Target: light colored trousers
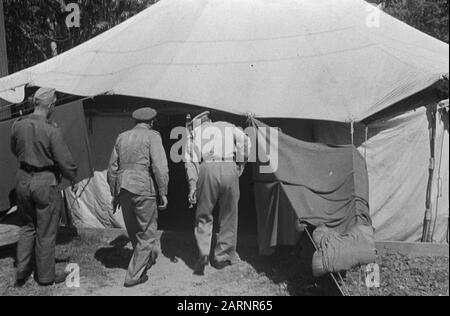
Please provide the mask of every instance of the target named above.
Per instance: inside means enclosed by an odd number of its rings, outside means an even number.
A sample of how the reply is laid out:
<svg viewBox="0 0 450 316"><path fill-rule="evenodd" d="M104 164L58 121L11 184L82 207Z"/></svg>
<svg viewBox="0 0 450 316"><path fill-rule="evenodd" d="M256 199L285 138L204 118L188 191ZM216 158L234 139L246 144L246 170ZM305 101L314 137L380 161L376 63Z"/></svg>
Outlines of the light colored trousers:
<svg viewBox="0 0 450 316"><path fill-rule="evenodd" d="M133 256L130 262L125 280L125 284L136 282L147 272L147 266L149 262L156 261L159 253L157 245L157 223L158 215L156 198L137 195L131 193L125 190L121 190L119 201L122 209L125 225L134 250Z"/></svg>
<svg viewBox="0 0 450 316"><path fill-rule="evenodd" d="M196 214L196 223L195 234L199 251L201 256L210 256L214 220L213 215L213 211L216 205L219 204L219 221L220 227L216 246L214 252L214 260L217 262L229 261L234 262L236 258L237 230L238 226L238 204L240 196L239 183L239 172L236 164L227 162L213 162L201 164L197 186L197 194L198 204Z"/></svg>

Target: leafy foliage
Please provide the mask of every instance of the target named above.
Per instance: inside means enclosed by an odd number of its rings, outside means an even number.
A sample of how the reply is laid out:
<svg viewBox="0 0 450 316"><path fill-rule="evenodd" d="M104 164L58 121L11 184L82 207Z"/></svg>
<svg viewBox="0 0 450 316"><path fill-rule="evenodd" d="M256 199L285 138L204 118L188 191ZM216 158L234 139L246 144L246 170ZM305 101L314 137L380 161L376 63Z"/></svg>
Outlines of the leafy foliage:
<svg viewBox="0 0 450 316"><path fill-rule="evenodd" d="M23 1L13 0L4 0L5 22L10 73L26 68L50 58L57 53L61 53L82 43L96 36L120 23L158 1L156 0L77 0L80 9L80 27L67 28L66 23L66 18L70 12L65 10L67 4L77 1L51 0L27 0Z"/></svg>
<svg viewBox="0 0 450 316"><path fill-rule="evenodd" d="M420 30L428 34L445 42L449 43L449 24L448 15L449 5L448 0L384 0L377 3L383 2L385 5L385 11L395 17Z"/></svg>

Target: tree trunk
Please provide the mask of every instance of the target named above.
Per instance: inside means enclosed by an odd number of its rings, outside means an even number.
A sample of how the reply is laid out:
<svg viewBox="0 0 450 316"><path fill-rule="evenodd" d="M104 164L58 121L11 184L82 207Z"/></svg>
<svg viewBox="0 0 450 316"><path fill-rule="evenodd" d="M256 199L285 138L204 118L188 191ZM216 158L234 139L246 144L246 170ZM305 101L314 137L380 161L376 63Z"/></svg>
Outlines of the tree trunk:
<svg viewBox="0 0 450 316"><path fill-rule="evenodd" d="M5 25L3 7L3 0L0 0L0 77L6 76L8 73L7 50L6 47L6 36Z"/></svg>
<svg viewBox="0 0 450 316"><path fill-rule="evenodd" d="M0 0L0 77L4 77L4 76L8 75L8 61L7 57L6 38L5 23L4 19L3 0ZM3 118L3 116L7 116L11 113L5 113L7 109L3 109L0 113ZM0 100L0 108L4 106L7 103L1 99Z"/></svg>

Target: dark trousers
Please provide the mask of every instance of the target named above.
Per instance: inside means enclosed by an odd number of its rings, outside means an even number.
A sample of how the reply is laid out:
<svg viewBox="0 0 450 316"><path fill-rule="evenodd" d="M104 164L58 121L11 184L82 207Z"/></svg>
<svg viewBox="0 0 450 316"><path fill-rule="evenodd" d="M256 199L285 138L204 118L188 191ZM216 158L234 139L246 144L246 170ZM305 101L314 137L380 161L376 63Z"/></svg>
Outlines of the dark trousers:
<svg viewBox="0 0 450 316"><path fill-rule="evenodd" d="M60 209L62 206L62 201L61 196L57 188L55 179L53 174L49 173L35 174L29 174L23 171L19 171L16 184L17 200L19 215L22 226L17 247L17 277L20 279L24 278L29 272L33 270L33 258L35 265L35 275L39 283L53 283L55 278L55 254L56 240L60 219Z"/></svg>
<svg viewBox="0 0 450 316"><path fill-rule="evenodd" d="M121 190L119 198L127 231L134 250L133 256L129 265L125 280L125 284L129 284L138 281L147 271L147 266L150 261L156 261L159 252L157 246L157 223L158 215L156 198L137 195L131 193L125 190Z"/></svg>
<svg viewBox="0 0 450 316"><path fill-rule="evenodd" d="M199 251L201 256L209 256L211 247L213 228L213 211L216 205L219 204L219 222L220 226L217 240L217 244L214 251L214 260L218 262L229 261L233 262L236 258L237 231L238 223L238 204L240 196L239 183L239 172L235 163L230 163L218 162L216 163L205 163L201 164L197 186L197 194L198 204L196 214L196 223L195 234Z"/></svg>

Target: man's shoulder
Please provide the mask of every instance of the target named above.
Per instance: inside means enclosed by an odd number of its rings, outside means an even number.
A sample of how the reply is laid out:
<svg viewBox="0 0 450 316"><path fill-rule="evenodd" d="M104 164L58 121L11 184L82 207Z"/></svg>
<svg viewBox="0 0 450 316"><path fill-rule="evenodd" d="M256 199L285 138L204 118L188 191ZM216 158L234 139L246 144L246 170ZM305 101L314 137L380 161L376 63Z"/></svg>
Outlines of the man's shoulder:
<svg viewBox="0 0 450 316"><path fill-rule="evenodd" d="M157 131L153 129L149 129L146 133L150 141L161 141L162 139L160 132Z"/></svg>
<svg viewBox="0 0 450 316"><path fill-rule="evenodd" d="M229 128L234 128L237 126L229 122L223 121L217 121L215 122L206 122L201 125L196 127L193 131L197 131L208 128L224 128L224 127L226 128L231 127Z"/></svg>
<svg viewBox="0 0 450 316"><path fill-rule="evenodd" d="M158 131L151 129L132 129L121 133L118 137L118 141L132 137L136 139L136 140L140 139L141 140L147 140L152 141L161 139L161 135Z"/></svg>
<svg viewBox="0 0 450 316"><path fill-rule="evenodd" d="M149 131L150 135L155 136L161 136L160 132L157 131L153 129L149 129Z"/></svg>
<svg viewBox="0 0 450 316"><path fill-rule="evenodd" d="M32 116L24 116L19 118L13 123L14 128L15 127L19 127L31 122L35 122L39 124L41 124L46 127L48 127L52 129L59 129L59 127L57 123L53 121L46 119L37 119Z"/></svg>
<svg viewBox="0 0 450 316"><path fill-rule="evenodd" d="M52 121L47 119L47 120L42 121L41 124L42 128L43 128L47 131L48 135L62 135L62 133L60 128L56 122Z"/></svg>
<svg viewBox="0 0 450 316"><path fill-rule="evenodd" d="M26 118L27 117L21 117L17 119L13 122L12 126L13 128L21 125Z"/></svg>
<svg viewBox="0 0 450 316"><path fill-rule="evenodd" d="M229 127L233 128L237 127L233 124L229 122L223 121L220 121L212 123L213 126L222 127Z"/></svg>
<svg viewBox="0 0 450 316"><path fill-rule="evenodd" d="M53 128L58 129L59 129L59 127L57 123L53 121L49 120L46 120L46 124Z"/></svg>

